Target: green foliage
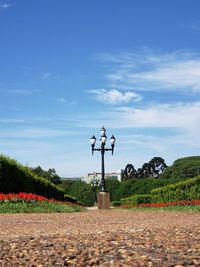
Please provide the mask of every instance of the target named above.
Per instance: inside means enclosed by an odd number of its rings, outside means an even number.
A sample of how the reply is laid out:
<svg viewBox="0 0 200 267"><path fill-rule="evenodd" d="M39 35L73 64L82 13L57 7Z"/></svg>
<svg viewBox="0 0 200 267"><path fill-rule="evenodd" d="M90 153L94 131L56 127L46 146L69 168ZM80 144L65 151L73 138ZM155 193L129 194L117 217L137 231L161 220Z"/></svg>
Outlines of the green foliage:
<svg viewBox="0 0 200 267"><path fill-rule="evenodd" d="M152 178L147 178L139 179L135 180L135 181L131 189L132 189L132 194L150 194L152 189L164 186L172 183L176 183L178 181L174 179L172 179L169 181L168 179L162 180L151 177Z"/></svg>
<svg viewBox="0 0 200 267"><path fill-rule="evenodd" d="M43 170L39 165L38 167L32 168L30 168L33 173L40 177L42 177L57 185L61 183L61 178L57 175L55 170L54 168L48 169L48 171Z"/></svg>
<svg viewBox="0 0 200 267"><path fill-rule="evenodd" d="M163 172L167 167L167 166L164 159L160 157L153 157L148 163L144 163L142 167L143 168L138 168L136 171L132 164L127 164L125 168L124 172L122 176L122 180L126 180L138 178L142 178L153 177L158 178Z"/></svg>
<svg viewBox="0 0 200 267"><path fill-rule="evenodd" d="M114 201L110 204L114 207L116 207L121 205L121 201Z"/></svg>
<svg viewBox="0 0 200 267"><path fill-rule="evenodd" d="M176 183L183 179L185 177L185 173L192 175L198 172L198 166L200 166L200 157L191 157L183 159L177 160L174 164L175 168L168 167L160 176L160 173L167 167L163 159L159 157L154 157L149 163L154 170L154 177L150 177L139 179L139 177L133 179L125 180L121 182L111 179L106 180L106 187L111 196L111 201L120 201L121 198L126 198L132 195L137 195L150 194L153 189ZM90 185L84 185L80 181L76 184L78 182L70 181L63 181L62 186L65 192L70 195L75 196L78 200L83 202L87 205L92 205L95 200L95 192L91 192ZM167 175L171 172L170 169L173 169L173 175ZM156 177L159 173L159 179ZM86 201L86 196L89 198ZM84 187L81 189L78 187Z"/></svg>
<svg viewBox="0 0 200 267"><path fill-rule="evenodd" d="M119 187L118 187L116 192L115 193L115 199L112 200L120 200L122 198L127 197L133 194L133 191L135 180L126 180L121 182Z"/></svg>
<svg viewBox="0 0 200 267"><path fill-rule="evenodd" d="M77 204L82 206L86 206L85 205L83 202L79 201L74 197L70 195L66 194L64 194L64 201Z"/></svg>
<svg viewBox="0 0 200 267"><path fill-rule="evenodd" d="M152 201L156 203L163 202L168 202L182 200L199 200L200 198L200 176L196 176L198 177L187 179L189 180L180 181L180 182L163 187L152 190Z"/></svg>
<svg viewBox="0 0 200 267"><path fill-rule="evenodd" d="M110 179L106 179L106 189L109 193L110 191L110 198L111 202L117 199L117 193L120 186L120 182L118 180Z"/></svg>
<svg viewBox="0 0 200 267"><path fill-rule="evenodd" d="M109 193L110 191L111 202L116 201L120 201L121 198L125 198L135 194L137 195L150 194L152 189L164 186L172 183L176 183L178 181L175 179L160 179L154 178L150 178L136 179L128 180L120 182L118 180L108 179L106 181L106 188ZM95 201L95 192L93 191L91 186L83 182L79 181L65 181L67 180L63 181L61 185L65 192L65 193L70 195L74 197L79 201L83 202L86 205L93 205Z"/></svg>
<svg viewBox="0 0 200 267"><path fill-rule="evenodd" d="M64 194L64 201L70 202L73 203L77 203L77 199L74 197L70 195L66 194Z"/></svg>
<svg viewBox="0 0 200 267"><path fill-rule="evenodd" d="M158 178L161 173L167 168L167 166L163 158L159 157L153 157L149 162L144 164L142 168L143 177L154 177Z"/></svg>
<svg viewBox="0 0 200 267"><path fill-rule="evenodd" d="M62 182L62 186L63 188L65 193L74 197L80 202L88 206L92 206L94 204L95 200L95 191L94 193L90 185L81 181L64 181Z"/></svg>
<svg viewBox="0 0 200 267"><path fill-rule="evenodd" d="M200 212L200 206L196 205L177 205L175 206L157 207L141 207L141 206L130 208L132 209L128 209L128 211L135 212L142 212L140 211L149 212Z"/></svg>
<svg viewBox="0 0 200 267"><path fill-rule="evenodd" d="M27 202L19 203L12 203L8 202L6 203L0 204L0 213L41 213L60 212L76 212L84 210L78 206L74 205L68 205L60 203L56 203L44 201L41 202L37 202L25 203Z"/></svg>
<svg viewBox="0 0 200 267"><path fill-rule="evenodd" d="M122 198L121 200L121 204L130 205L137 205L142 204L151 203L151 196L150 194L147 194L143 195L133 195L127 198Z"/></svg>
<svg viewBox="0 0 200 267"><path fill-rule="evenodd" d="M27 167L22 165L15 160L9 158L9 157L0 154L0 192L5 193L17 193L22 192L33 193L44 196L48 198L52 198L56 199L63 200L64 196L64 191L56 186L56 185L45 179L36 175Z"/></svg>
<svg viewBox="0 0 200 267"><path fill-rule="evenodd" d="M164 186L172 183L176 183L178 181L174 179L169 180L169 179L162 179L151 178L153 177L150 178L136 179L119 182L114 185L111 192L112 192L112 196L111 201L118 201L122 198L125 198L130 196L134 194L141 195L146 194L150 194L152 189Z"/></svg>
<svg viewBox="0 0 200 267"><path fill-rule="evenodd" d="M131 164L127 164L124 171L122 176L122 180L126 180L133 179L135 178L137 173L133 165Z"/></svg>
<svg viewBox="0 0 200 267"><path fill-rule="evenodd" d="M160 179L177 179L181 180L191 178L196 176L200 174L200 156L193 156L191 157L187 157L178 159L175 161L174 161L173 165L169 167L160 175Z"/></svg>

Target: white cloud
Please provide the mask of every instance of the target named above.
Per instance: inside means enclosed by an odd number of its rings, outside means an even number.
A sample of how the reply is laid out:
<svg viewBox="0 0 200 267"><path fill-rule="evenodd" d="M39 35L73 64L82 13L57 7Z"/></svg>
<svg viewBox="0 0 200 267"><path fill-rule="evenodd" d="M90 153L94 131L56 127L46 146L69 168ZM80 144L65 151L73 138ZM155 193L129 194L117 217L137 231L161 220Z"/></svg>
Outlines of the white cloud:
<svg viewBox="0 0 200 267"><path fill-rule="evenodd" d="M128 103L132 101L137 101L141 100L141 97L137 94L133 92L128 91L123 93L115 89L109 90L102 89L99 89L95 90L90 90L89 92L95 95L96 99L101 102L108 104L116 105L117 104L124 104Z"/></svg>
<svg viewBox="0 0 200 267"><path fill-rule="evenodd" d="M193 103L182 103L172 104L158 105L148 106L142 109L136 108L120 107L113 110L109 112L104 112L97 114L92 118L90 120L86 119L78 123L83 127L89 127L93 128L95 127L99 128L99 125L105 125L106 128L120 129L124 129L124 131L127 129L142 129L145 136L145 129L150 129L153 137L156 129L166 129L166 132L170 130L174 130L175 132L169 134L168 143L172 145L175 142L178 144L185 144L187 148L196 147L200 147L200 138L199 140L200 130L199 126L200 124L200 102ZM160 133L158 138L155 136L155 141L161 139L165 140L167 138ZM172 142L173 138L175 141ZM168 146L165 147L169 148Z"/></svg>
<svg viewBox="0 0 200 267"><path fill-rule="evenodd" d="M158 89L158 90L162 89L169 90L169 89L174 90L180 90L182 89L191 91L191 89L194 91L200 91L200 60L188 60L181 62L170 62L167 64L161 64L152 70L136 73L126 73L126 78L129 83L137 83L141 86L146 89L154 90Z"/></svg>
<svg viewBox="0 0 200 267"><path fill-rule="evenodd" d="M90 121L88 117L82 119L82 124L80 120L78 125L85 127L99 127L102 123L110 128L134 128L173 128L178 130L197 131L200 133L199 124L200 126L200 102L192 102L190 103L162 104L156 105L151 105L141 108L117 107L109 111L99 113L94 115L94 117L90 116Z"/></svg>
<svg viewBox="0 0 200 267"><path fill-rule="evenodd" d="M11 8L11 4L7 3L2 3L4 4L0 4L0 8L5 9L9 8L10 6Z"/></svg>
<svg viewBox="0 0 200 267"><path fill-rule="evenodd" d="M102 55L102 60L110 64L110 70L107 76L111 86L117 88L125 88L137 90L156 91L161 91L159 90L167 91L171 90L179 92L181 91L192 92L200 92L200 54L184 51L177 51L170 53L155 53L147 49L142 52L134 53L121 53L114 55Z"/></svg>
<svg viewBox="0 0 200 267"><path fill-rule="evenodd" d="M115 113L115 117L120 118L125 127L153 127L170 128L185 129L198 128L200 123L200 102L193 103L185 103L167 104L163 104L151 106L141 109L122 107L118 108Z"/></svg>

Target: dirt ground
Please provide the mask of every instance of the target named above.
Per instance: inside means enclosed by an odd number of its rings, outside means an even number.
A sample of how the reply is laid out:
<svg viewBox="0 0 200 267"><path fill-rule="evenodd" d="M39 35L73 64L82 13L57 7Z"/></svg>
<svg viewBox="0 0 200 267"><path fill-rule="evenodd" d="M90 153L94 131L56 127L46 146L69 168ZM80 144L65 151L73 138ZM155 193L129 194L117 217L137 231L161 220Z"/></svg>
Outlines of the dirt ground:
<svg viewBox="0 0 200 267"><path fill-rule="evenodd" d="M33 214L0 214L0 266L36 266L40 267L45 266L153 266L170 267L174 266L178 267L185 266L200 266L200 213L164 212L142 212L120 211L113 210L105 211L92 210L87 212L75 213Z"/></svg>

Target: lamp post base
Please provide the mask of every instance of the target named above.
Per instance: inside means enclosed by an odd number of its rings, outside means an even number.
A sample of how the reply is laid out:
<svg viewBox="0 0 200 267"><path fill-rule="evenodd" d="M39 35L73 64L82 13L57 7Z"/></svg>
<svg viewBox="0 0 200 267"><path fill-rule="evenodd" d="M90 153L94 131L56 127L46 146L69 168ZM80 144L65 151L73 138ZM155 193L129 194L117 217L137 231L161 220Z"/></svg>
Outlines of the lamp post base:
<svg viewBox="0 0 200 267"><path fill-rule="evenodd" d="M110 193L108 192L99 192L97 196L98 204L98 208L99 210L104 209L110 209Z"/></svg>

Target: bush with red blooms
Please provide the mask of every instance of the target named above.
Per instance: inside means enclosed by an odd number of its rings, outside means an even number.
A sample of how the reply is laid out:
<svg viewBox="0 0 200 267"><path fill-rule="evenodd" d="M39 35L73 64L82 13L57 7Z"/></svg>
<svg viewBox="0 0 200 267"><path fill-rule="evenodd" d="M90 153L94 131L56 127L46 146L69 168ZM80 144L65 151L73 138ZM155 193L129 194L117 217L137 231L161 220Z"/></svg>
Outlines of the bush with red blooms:
<svg viewBox="0 0 200 267"><path fill-rule="evenodd" d="M9 202L15 203L24 202L30 202L43 201L47 201L51 202L55 200L51 199L49 199L45 197L31 193L27 193L22 192L15 194L16 193L12 193L6 194L0 193L0 203Z"/></svg>
<svg viewBox="0 0 200 267"><path fill-rule="evenodd" d="M181 201L176 201L164 203L148 203L136 205L131 206L129 205L121 205L122 208L126 208L143 207L164 207L180 205L200 205L200 200L179 200Z"/></svg>
<svg viewBox="0 0 200 267"><path fill-rule="evenodd" d="M141 204L138 206L149 207L164 207L168 206L183 205L200 205L200 200L179 200L181 201L176 201L164 203L153 203Z"/></svg>

